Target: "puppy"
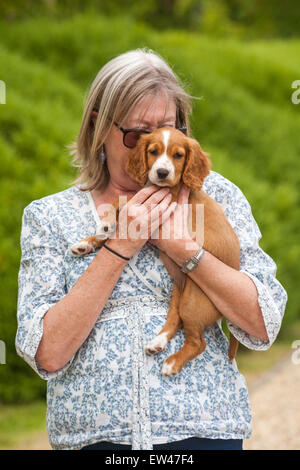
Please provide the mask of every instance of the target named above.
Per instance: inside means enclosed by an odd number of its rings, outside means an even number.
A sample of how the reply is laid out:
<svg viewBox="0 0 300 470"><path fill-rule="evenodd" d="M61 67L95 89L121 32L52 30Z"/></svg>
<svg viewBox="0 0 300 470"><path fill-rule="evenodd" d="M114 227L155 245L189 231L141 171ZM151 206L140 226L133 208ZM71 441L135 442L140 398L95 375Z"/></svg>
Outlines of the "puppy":
<svg viewBox="0 0 300 470"><path fill-rule="evenodd" d="M238 238L219 204L202 190L203 183L210 170L210 161L208 156L201 148L197 141L187 137L181 132L173 128L161 128L152 133L141 136L136 146L129 155L126 168L127 174L141 185L151 184L170 187L173 201L177 201L179 191L183 183L190 189L189 204L192 209L189 213L190 226L195 240L202 240L204 235L203 248L229 266L238 270L240 265L240 247ZM164 350L170 340L182 326L185 331L185 343L180 350L166 359L163 364L162 375L174 375L180 372L185 364L200 354L205 350L206 344L204 337L204 329L216 323L222 316L210 300L197 284L176 265L164 252L160 252L161 259L174 281L166 323L159 333L146 347L146 353L151 354L156 354ZM95 236L86 238L70 248L74 256L80 256L101 247L105 241L115 231L115 210L120 210L116 201L112 210L104 219L99 231ZM204 208L204 226L201 233L196 225L196 210L197 204L202 204ZM238 342L231 332L228 353L230 360L234 359L238 346Z"/></svg>

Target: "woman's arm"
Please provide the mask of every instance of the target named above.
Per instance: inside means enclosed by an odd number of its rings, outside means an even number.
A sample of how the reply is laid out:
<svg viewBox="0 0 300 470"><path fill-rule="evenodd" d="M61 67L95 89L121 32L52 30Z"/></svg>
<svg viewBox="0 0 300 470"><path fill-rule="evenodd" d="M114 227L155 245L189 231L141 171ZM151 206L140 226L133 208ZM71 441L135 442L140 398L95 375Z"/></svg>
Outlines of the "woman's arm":
<svg viewBox="0 0 300 470"><path fill-rule="evenodd" d="M205 252L196 268L188 276L204 291L222 315L246 332L253 336L262 340L267 341L268 337L260 307L258 303L258 294L254 283L247 275L236 270L226 265L210 253ZM195 241L193 249L190 240L177 240L177 248L175 243L171 244L171 249L167 254L181 267L186 260L195 254L199 250L199 246ZM185 249L188 244L190 249Z"/></svg>
<svg viewBox="0 0 300 470"><path fill-rule="evenodd" d="M102 248L95 258L68 294L50 308L44 317L43 324L43 335L36 354L36 360L40 367L50 372L53 372L63 367L73 356L88 336L113 289L121 275L126 263L123 259Z"/></svg>
<svg viewBox="0 0 300 470"><path fill-rule="evenodd" d="M238 340L251 349L267 349L275 339L279 331L287 299L286 292L276 278L276 266L272 259L260 248L258 242L261 235L251 212L250 205L239 189L232 184L232 193L228 194L227 204L232 208L231 222L239 238L241 246L241 266L239 272L226 265L209 253L205 253L201 259L197 268L189 275L202 289L212 301L220 312L227 318L230 331L236 336ZM199 247L183 229L188 226L184 216L183 204L188 204L189 190L183 186L179 195L177 211L182 211L182 227L172 225L175 215L178 224L178 213L171 217L171 237L167 240L159 239L150 241L162 250L180 266L189 258L197 252ZM179 236L184 232L184 238Z"/></svg>
<svg viewBox="0 0 300 470"><path fill-rule="evenodd" d="M112 291L119 279L127 262L103 247L71 290L48 310L43 319L43 335L37 350L35 358L38 365L46 371L53 372L63 367L73 356L87 338ZM170 206L171 197L168 196L169 190L151 186L138 192L120 212L120 219L125 215L127 225L129 229L131 222L140 226L139 238L133 239L128 236L127 239L119 239L117 233L116 238L106 241L107 245L124 256L130 257L144 245L150 235L148 232L149 220L156 220L163 213L165 218L169 217L172 212L174 206ZM138 210L130 212L130 208L141 209L139 213Z"/></svg>

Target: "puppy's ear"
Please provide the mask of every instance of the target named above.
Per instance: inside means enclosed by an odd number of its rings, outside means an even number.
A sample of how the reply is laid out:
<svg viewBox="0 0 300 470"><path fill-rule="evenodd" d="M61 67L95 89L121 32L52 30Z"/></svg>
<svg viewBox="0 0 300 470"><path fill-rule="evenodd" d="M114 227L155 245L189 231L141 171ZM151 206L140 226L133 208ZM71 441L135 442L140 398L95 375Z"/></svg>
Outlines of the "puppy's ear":
<svg viewBox="0 0 300 470"><path fill-rule="evenodd" d="M196 140L192 139L188 139L188 153L184 171L182 178L183 182L188 187L195 190L200 190L203 184L204 179L208 176L211 166L210 160L208 154L202 150L199 144Z"/></svg>
<svg viewBox="0 0 300 470"><path fill-rule="evenodd" d="M146 184L148 176L147 153L147 141L146 136L141 136L135 148L129 153L126 165L126 171L128 175L142 186Z"/></svg>

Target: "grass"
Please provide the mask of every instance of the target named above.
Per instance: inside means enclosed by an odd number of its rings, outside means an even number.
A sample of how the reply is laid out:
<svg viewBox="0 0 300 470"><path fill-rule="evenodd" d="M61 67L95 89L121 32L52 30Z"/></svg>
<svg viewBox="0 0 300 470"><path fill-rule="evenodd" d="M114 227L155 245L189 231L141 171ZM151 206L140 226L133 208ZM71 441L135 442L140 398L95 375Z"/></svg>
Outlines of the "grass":
<svg viewBox="0 0 300 470"><path fill-rule="evenodd" d="M283 360L289 356L292 352L291 345L287 343L279 343L273 345L269 350L265 351L249 351L238 354L236 359L240 372L245 376L248 386L251 387L262 375L273 367L279 362Z"/></svg>
<svg viewBox="0 0 300 470"><path fill-rule="evenodd" d="M22 405L5 405L0 408L0 450L6 450L18 448L24 443L30 446L30 442L46 430L46 403L43 401L38 401L30 404Z"/></svg>
<svg viewBox="0 0 300 470"><path fill-rule="evenodd" d="M300 338L300 322L299 320L290 325L285 328L284 332L277 341L273 344L271 348L266 351L259 351L249 350L245 348L238 352L236 360L237 360L238 367L241 372L246 378L248 386L250 386L258 380L266 372L273 368L275 365L284 360L293 353L292 345L293 341Z"/></svg>

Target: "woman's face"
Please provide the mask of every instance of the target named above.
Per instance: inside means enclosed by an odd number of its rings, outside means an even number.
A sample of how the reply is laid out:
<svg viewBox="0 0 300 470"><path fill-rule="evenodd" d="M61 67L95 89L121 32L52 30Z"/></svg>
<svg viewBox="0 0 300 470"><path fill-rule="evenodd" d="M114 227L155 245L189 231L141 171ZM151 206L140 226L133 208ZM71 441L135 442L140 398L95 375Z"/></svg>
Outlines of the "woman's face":
<svg viewBox="0 0 300 470"><path fill-rule="evenodd" d="M122 126L125 129L132 129L141 128L151 132L160 127L164 127L168 126L175 127L176 119L176 106L174 102L168 103L163 95L151 96L144 97L132 110ZM110 176L110 182L117 188L130 191L137 191L141 187L127 175L125 168L128 155L131 149L126 147L123 143L123 133L119 128L114 125L111 130L105 142L105 151L107 159L107 164Z"/></svg>

